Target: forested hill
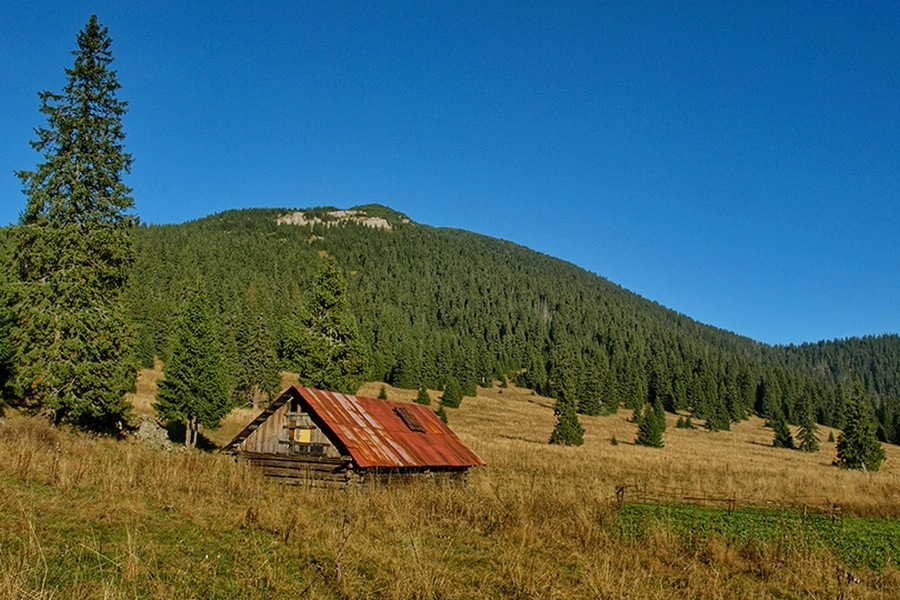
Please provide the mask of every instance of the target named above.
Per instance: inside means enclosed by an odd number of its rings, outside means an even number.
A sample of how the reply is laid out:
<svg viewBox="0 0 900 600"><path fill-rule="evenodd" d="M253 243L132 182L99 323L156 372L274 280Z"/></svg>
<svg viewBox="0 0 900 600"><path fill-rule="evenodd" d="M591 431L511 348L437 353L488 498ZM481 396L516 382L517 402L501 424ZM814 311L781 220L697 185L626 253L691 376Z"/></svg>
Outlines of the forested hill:
<svg viewBox="0 0 900 600"><path fill-rule="evenodd" d="M263 317L266 344L277 352L287 323L297 312L326 252L334 257L348 278L352 309L368 348L370 377L404 387L441 387L451 373L469 388L507 376L543 392L574 394L585 412L607 411L621 403L634 407L658 396L668 409L690 410L713 428L723 428L753 412L766 416L782 414L792 423L810 411L819 422L839 426L852 372L862 378L876 408L884 439L900 440L900 340L896 335L787 347L771 347L701 323L642 298L582 268L514 244L464 231L423 226L384 206L366 205L351 213L323 207L304 211L256 209L227 212L180 225L142 226L137 231L137 264L129 292L130 311L138 333L141 360L165 355L184 286L202 283L217 304L226 336L236 336L256 314ZM232 352L232 360L241 361L240 352Z"/></svg>

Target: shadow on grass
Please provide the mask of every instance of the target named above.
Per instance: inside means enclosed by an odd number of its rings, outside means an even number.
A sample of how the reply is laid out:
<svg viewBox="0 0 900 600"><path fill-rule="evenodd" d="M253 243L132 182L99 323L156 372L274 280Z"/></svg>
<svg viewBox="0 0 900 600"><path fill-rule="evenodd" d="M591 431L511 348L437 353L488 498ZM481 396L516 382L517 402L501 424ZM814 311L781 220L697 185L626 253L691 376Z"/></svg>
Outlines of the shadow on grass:
<svg viewBox="0 0 900 600"><path fill-rule="evenodd" d="M184 445L186 425L180 422L173 422L166 425L166 430L170 441L174 444ZM210 452L220 449L217 445L201 433L198 433L196 447L200 450Z"/></svg>

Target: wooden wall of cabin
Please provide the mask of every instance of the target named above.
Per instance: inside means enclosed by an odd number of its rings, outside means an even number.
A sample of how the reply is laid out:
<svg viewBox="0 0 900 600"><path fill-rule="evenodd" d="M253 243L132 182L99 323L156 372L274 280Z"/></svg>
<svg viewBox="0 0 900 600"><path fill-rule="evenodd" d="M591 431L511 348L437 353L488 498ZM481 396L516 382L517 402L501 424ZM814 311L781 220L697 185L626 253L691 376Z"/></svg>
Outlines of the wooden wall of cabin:
<svg viewBox="0 0 900 600"><path fill-rule="evenodd" d="M338 458L293 457L241 452L240 459L248 461L267 477L274 478L284 483L317 487L336 487L341 488L356 487L406 485L418 482L431 482L465 486L468 480L468 468L431 469L427 468L399 469L355 469L350 461Z"/></svg>
<svg viewBox="0 0 900 600"><path fill-rule="evenodd" d="M293 449L295 454L298 445L309 445L322 450L320 456L329 457L340 457L340 452L322 431L313 424L311 416L304 411L296 399L292 399L280 407L241 443L239 451L261 454L291 455ZM297 427L298 420L307 423L301 428Z"/></svg>
<svg viewBox="0 0 900 600"><path fill-rule="evenodd" d="M241 452L240 458L247 461L254 467L258 469L267 477L274 478L284 483L299 485L308 485L314 487L333 487L344 488L360 484L360 477L353 468L352 463L348 460L337 458L320 458L266 454L259 454L248 452Z"/></svg>

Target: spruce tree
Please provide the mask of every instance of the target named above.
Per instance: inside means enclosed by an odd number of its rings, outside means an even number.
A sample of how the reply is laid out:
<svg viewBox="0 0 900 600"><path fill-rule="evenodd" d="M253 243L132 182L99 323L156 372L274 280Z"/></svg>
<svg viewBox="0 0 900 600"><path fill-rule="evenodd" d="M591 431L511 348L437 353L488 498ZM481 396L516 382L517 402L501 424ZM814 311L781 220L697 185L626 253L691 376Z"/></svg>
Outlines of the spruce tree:
<svg viewBox="0 0 900 600"><path fill-rule="evenodd" d="M0 415L4 414L2 410L8 399L10 380L12 373L15 350L12 339L15 323L15 313L12 301L13 296L8 281L5 256L0 259Z"/></svg>
<svg viewBox="0 0 900 600"><path fill-rule="evenodd" d="M163 369L164 379L158 384L157 401L153 406L161 418L168 422L177 422L185 425L185 446L191 448L196 446L199 426L215 429L233 406L229 399L225 376L222 344L205 294L199 290L189 292L183 309L177 321L168 360Z"/></svg>
<svg viewBox="0 0 900 600"><path fill-rule="evenodd" d="M259 316L241 319L235 340L237 353L235 366L233 395L237 404L252 403L254 408L259 408L264 401L272 401L279 390L280 374L276 352L264 318Z"/></svg>
<svg viewBox="0 0 900 600"><path fill-rule="evenodd" d="M799 446L800 450L806 452L817 452L819 449L818 428L812 414L812 404L807 400L801 408L801 417L797 436L800 441Z"/></svg>
<svg viewBox="0 0 900 600"><path fill-rule="evenodd" d="M283 353L289 367L297 371L301 384L326 390L354 394L364 380L367 373L367 354L349 307L347 284L333 257L327 256L299 316L289 328L283 347Z"/></svg>
<svg viewBox="0 0 900 600"><path fill-rule="evenodd" d="M574 446L581 446L584 442L584 430L578 418L577 409L579 389L578 384L578 369L576 356L572 348L561 344L554 349L552 363L548 382L551 395L557 399L554 411L557 420L549 440L550 444L558 444Z"/></svg>
<svg viewBox="0 0 900 600"><path fill-rule="evenodd" d="M575 406L575 402L570 399L563 398L557 400L555 412L557 419L555 426L551 434L549 442L552 444L558 444L572 446L581 446L584 442L584 429L579 420Z"/></svg>
<svg viewBox="0 0 900 600"><path fill-rule="evenodd" d="M428 406L431 404L431 399L425 387L421 387L418 392L415 401L416 403Z"/></svg>
<svg viewBox="0 0 900 600"><path fill-rule="evenodd" d="M731 418L727 408L722 402L716 402L710 406L710 410L706 420L706 428L711 431L715 431L730 430Z"/></svg>
<svg viewBox="0 0 900 600"><path fill-rule="evenodd" d="M793 438L789 428L783 415L779 412L773 417L772 426L774 431L773 446L777 448L781 448L794 449L795 447Z"/></svg>
<svg viewBox="0 0 900 600"><path fill-rule="evenodd" d="M875 422L873 417L871 404L866 396L862 383L858 377L854 381L852 392L845 409L845 425L837 441L837 457L836 464L842 468L878 471L885 458L885 450L877 440Z"/></svg>
<svg viewBox="0 0 900 600"><path fill-rule="evenodd" d="M578 372L577 363L574 351L569 346L559 346L554 349L548 383L551 396L565 403L571 403L575 408L579 394L578 383Z"/></svg>
<svg viewBox="0 0 900 600"><path fill-rule="evenodd" d="M580 395L578 403L578 412L590 416L598 416L604 413L604 407L602 398L603 392L603 381L600 373L594 368L589 368L586 373L584 383L580 391Z"/></svg>
<svg viewBox="0 0 900 600"><path fill-rule="evenodd" d="M664 446L663 439L663 434L665 430L665 412L658 400L652 403L646 403L643 408L638 414L637 420L638 428L638 433L635 443L644 446L660 448Z"/></svg>
<svg viewBox="0 0 900 600"><path fill-rule="evenodd" d="M463 396L462 388L458 380L453 376L449 376L441 400L441 406L449 408L458 408L461 404Z"/></svg>
<svg viewBox="0 0 900 600"><path fill-rule="evenodd" d="M14 231L13 272L16 284L16 307L14 391L23 406L52 411L56 421L65 421L97 431L116 431L130 408L124 396L134 385L136 366L132 356L132 336L126 322L122 294L133 258L132 233L137 218L130 213L134 202L122 177L129 172L133 157L123 150L124 131L121 120L128 105L117 98L118 82L107 32L93 15L77 37L74 66L66 70L67 82L60 94L44 91L39 94L47 125L36 129L37 139L31 144L44 158L34 171L18 171L28 203Z"/></svg>

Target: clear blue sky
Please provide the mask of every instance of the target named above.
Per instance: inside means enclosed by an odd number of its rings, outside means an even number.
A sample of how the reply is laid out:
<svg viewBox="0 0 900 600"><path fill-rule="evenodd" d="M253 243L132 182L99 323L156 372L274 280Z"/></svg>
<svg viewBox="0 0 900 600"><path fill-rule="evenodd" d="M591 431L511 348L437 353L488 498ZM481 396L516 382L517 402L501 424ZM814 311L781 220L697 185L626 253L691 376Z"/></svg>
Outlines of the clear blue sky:
<svg viewBox="0 0 900 600"><path fill-rule="evenodd" d="M39 157L28 145L41 121L37 91L62 89L77 33L93 11L109 29L124 99L131 104L125 123L137 214L148 223L177 223L234 207L386 204L425 224L461 228L499 237L563 258L695 319L771 344L900 332L900 4L894 0L738 2L243 2L1 1L0 15L0 224L13 223L25 204L14 170L33 168Z"/></svg>

